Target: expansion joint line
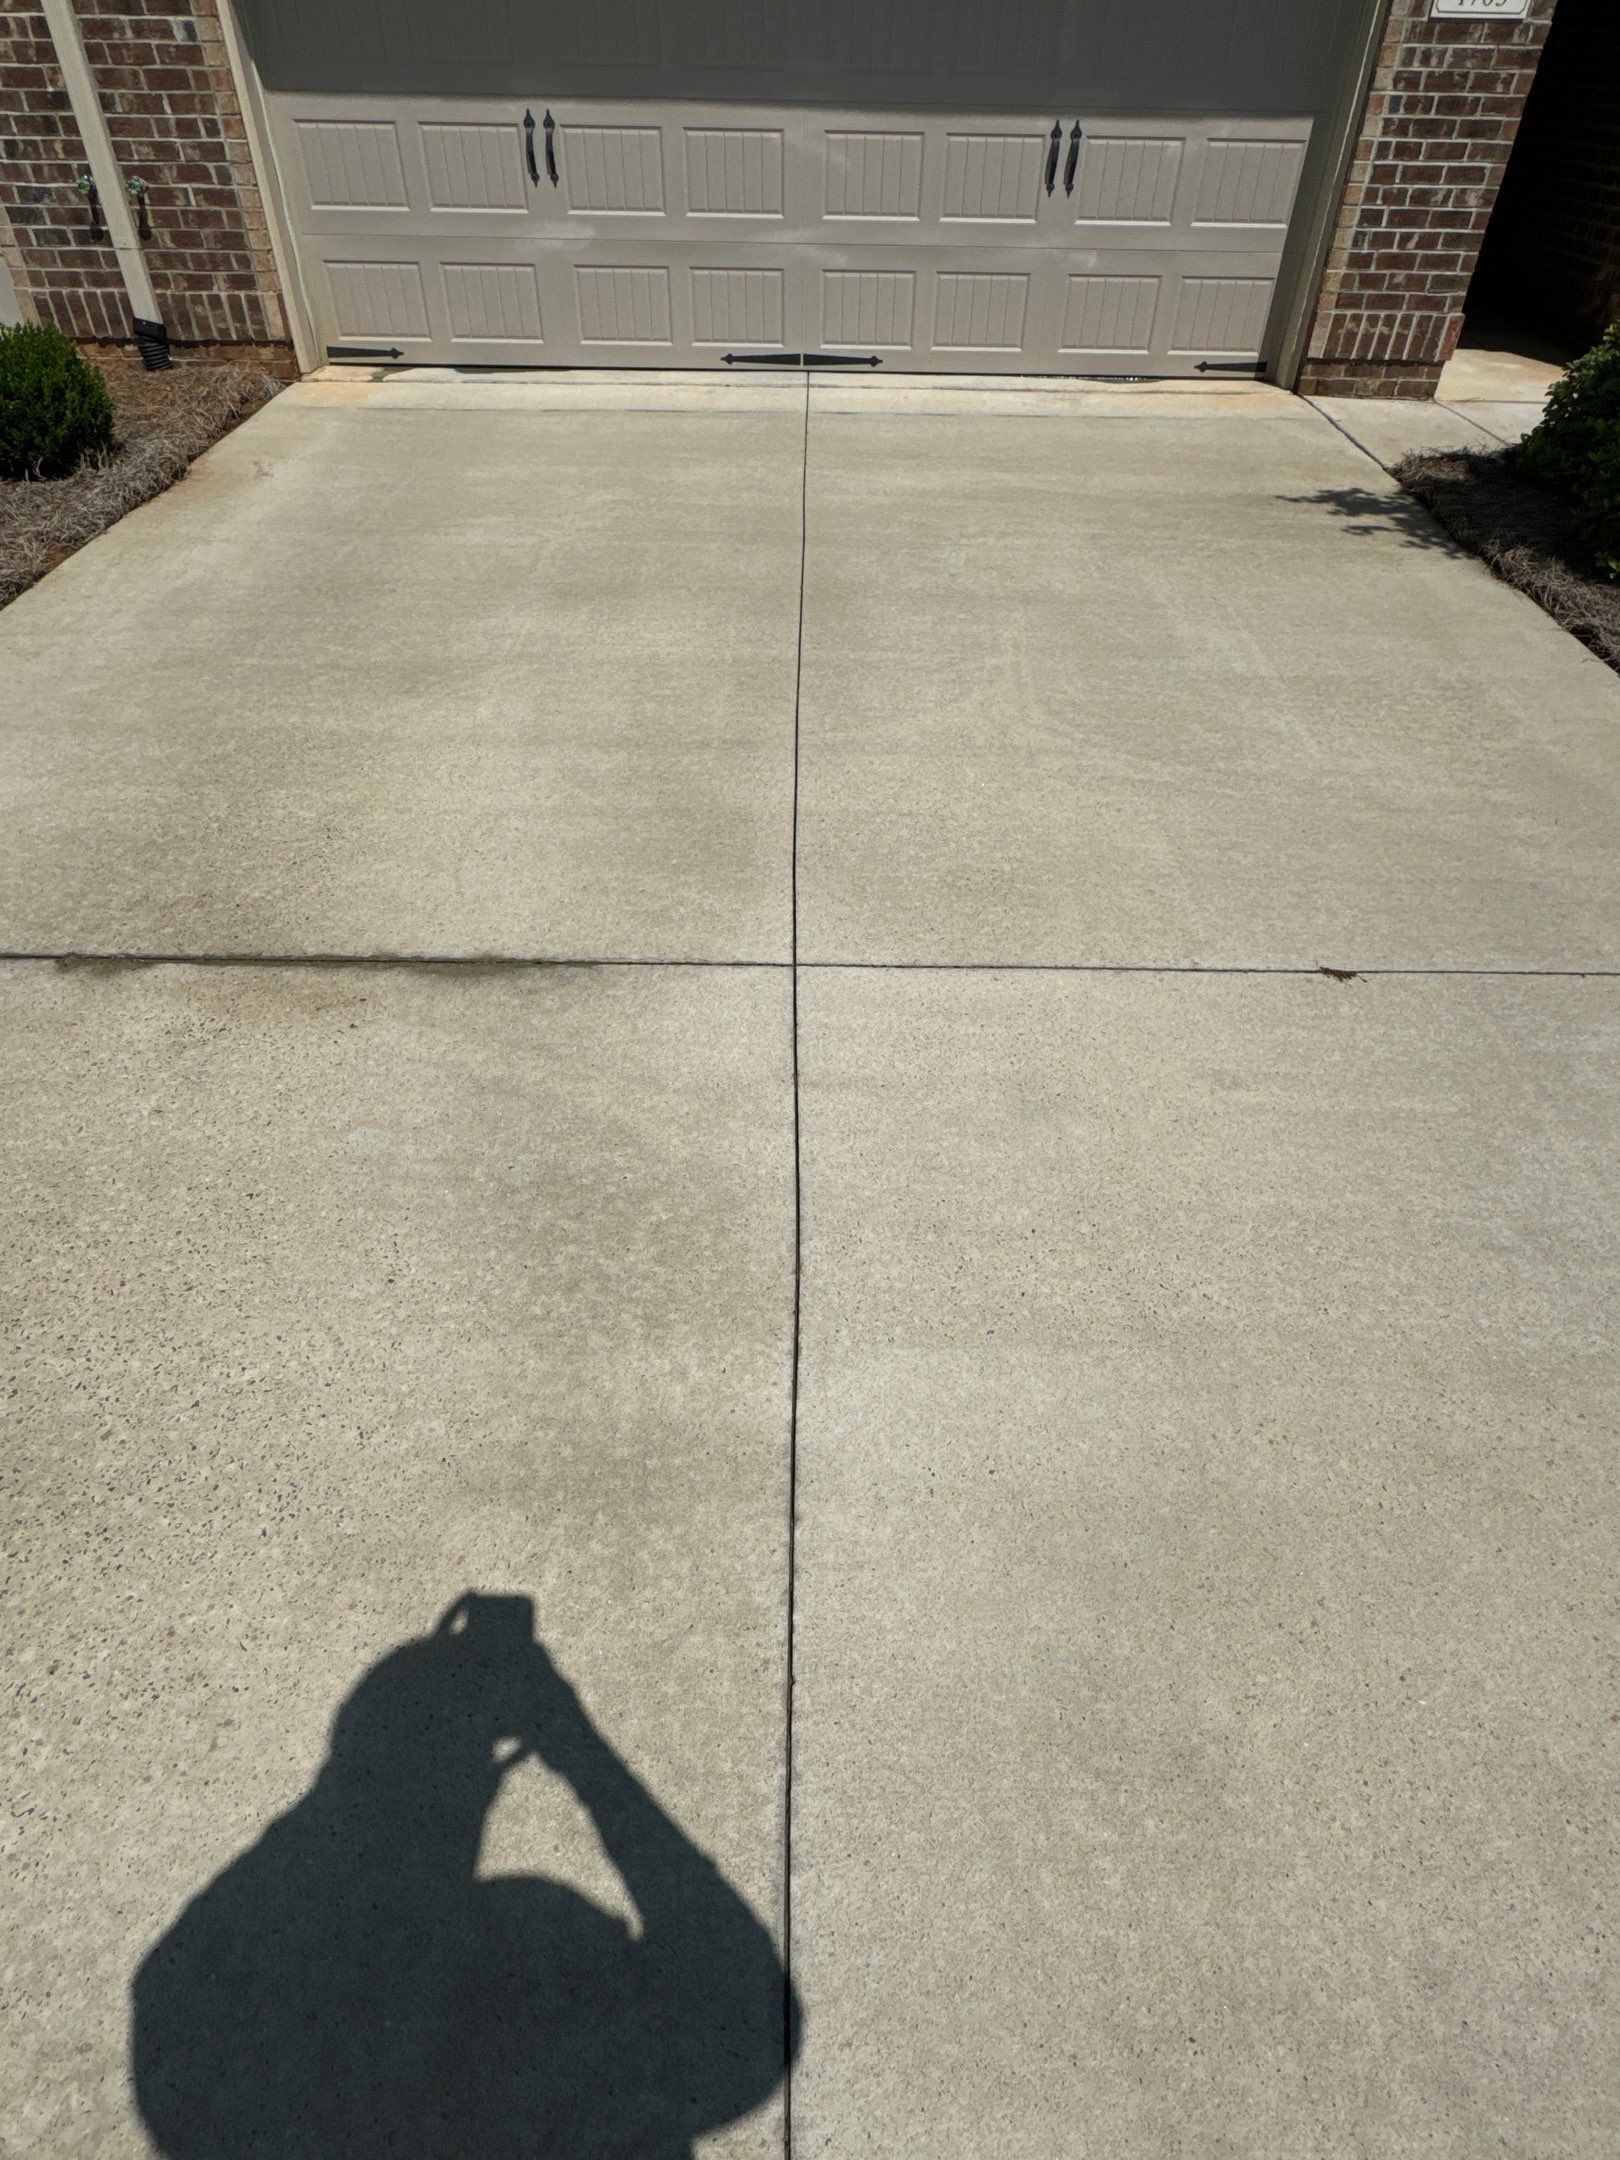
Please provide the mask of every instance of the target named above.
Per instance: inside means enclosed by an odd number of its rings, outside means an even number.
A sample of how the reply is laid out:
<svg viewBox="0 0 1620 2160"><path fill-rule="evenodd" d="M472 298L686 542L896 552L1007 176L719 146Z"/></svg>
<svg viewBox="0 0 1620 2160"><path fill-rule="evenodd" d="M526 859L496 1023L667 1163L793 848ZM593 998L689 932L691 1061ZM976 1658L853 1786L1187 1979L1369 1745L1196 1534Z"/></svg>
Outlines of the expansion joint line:
<svg viewBox="0 0 1620 2160"><path fill-rule="evenodd" d="M811 409L810 382L805 379L801 474L799 586L795 661L790 850L790 953L793 1186L793 1255L787 1486L787 1567L784 1711L784 1792L782 1909L783 2019L783 2153L791 2160L793 2145L794 2056L798 2025L795 2007L793 1916L794 1673L796 1606L796 1565L803 1233L799 1006L800 996L799 925L800 750L808 525L808 461Z"/></svg>

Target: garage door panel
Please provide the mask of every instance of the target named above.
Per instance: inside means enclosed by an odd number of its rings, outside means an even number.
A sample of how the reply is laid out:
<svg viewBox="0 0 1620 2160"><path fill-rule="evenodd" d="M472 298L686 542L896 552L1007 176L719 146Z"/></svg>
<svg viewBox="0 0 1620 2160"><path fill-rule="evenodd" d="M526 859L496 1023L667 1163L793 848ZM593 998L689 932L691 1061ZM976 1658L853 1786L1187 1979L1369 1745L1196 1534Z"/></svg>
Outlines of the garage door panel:
<svg viewBox="0 0 1620 2160"><path fill-rule="evenodd" d="M374 346L418 347L402 356L426 358L434 340L424 268L413 256L391 259L375 250L365 255L355 252L323 258L320 265L328 296L328 312L335 338L340 342Z"/></svg>
<svg viewBox="0 0 1620 2160"><path fill-rule="evenodd" d="M419 142L423 159L426 201L431 212L468 211L529 214L522 132L517 120L492 121L420 121Z"/></svg>
<svg viewBox="0 0 1620 2160"><path fill-rule="evenodd" d="M1076 237L1098 246L1174 246L1185 250L1250 248L1281 250L1292 213L1310 137L1308 121L1223 120L1174 123L1150 118L1083 120L1071 192L1065 183L1066 219Z"/></svg>
<svg viewBox="0 0 1620 2160"><path fill-rule="evenodd" d="M822 223L864 228L857 237L871 239L873 227L913 226L921 222L925 137L922 128L893 124L860 125L851 120L840 126L821 128Z"/></svg>
<svg viewBox="0 0 1620 2160"><path fill-rule="evenodd" d="M545 285L554 296L559 348L549 355L598 364L715 365L730 351L803 350L802 267L790 253L725 246L659 262L629 242L615 248L594 243L566 257L547 255Z"/></svg>
<svg viewBox="0 0 1620 2160"><path fill-rule="evenodd" d="M933 281L934 299L931 351L982 357L1029 354L1032 307L1032 279L1028 270L994 270L982 268L937 273Z"/></svg>
<svg viewBox="0 0 1620 2160"><path fill-rule="evenodd" d="M911 230L950 246L984 232L1000 244L1033 243L1062 231L1065 220L1055 216L1045 186L1055 114L1049 111L1029 116L921 115L914 113L805 113L800 124L800 149L811 203L810 236L822 241L863 244Z"/></svg>
<svg viewBox="0 0 1620 2160"><path fill-rule="evenodd" d="M875 357L894 370L982 373L1005 368L1027 372L1045 365L1055 262L1036 250L1009 257L995 248L912 247L803 250L807 270L805 315L808 350Z"/></svg>
<svg viewBox="0 0 1620 2160"><path fill-rule="evenodd" d="M573 364L723 365L728 354L832 351L914 370L1174 374L1258 357L1310 133L1305 121L825 111L737 106L327 98L276 100L271 120L325 342L394 348L406 359L482 365Z"/></svg>
<svg viewBox="0 0 1620 2160"><path fill-rule="evenodd" d="M720 106L651 109L571 104L555 108L553 144L559 179L554 187L544 174L530 202L541 231L577 229L589 223L611 238L615 230L696 227L785 234L804 225L806 192L798 115Z"/></svg>
<svg viewBox="0 0 1620 2160"><path fill-rule="evenodd" d="M313 117L297 120L294 133L303 160L307 200L316 211L397 211L409 208L398 124L390 119L326 118Z"/></svg>
<svg viewBox="0 0 1620 2160"><path fill-rule="evenodd" d="M693 318L692 343L702 350L786 348L788 273L781 266L749 268L699 265L690 270Z"/></svg>
<svg viewBox="0 0 1620 2160"><path fill-rule="evenodd" d="M946 130L943 143L940 220L954 224L1020 224L1033 229L1039 220L1042 198L1042 175L1048 159L1048 142L1044 132L957 128Z"/></svg>
<svg viewBox="0 0 1620 2160"><path fill-rule="evenodd" d="M1165 280L1158 274L1071 271L1064 282L1056 348L1060 361L1098 365L1129 372L1146 372L1151 358Z"/></svg>
<svg viewBox="0 0 1620 2160"><path fill-rule="evenodd" d="M457 347L490 344L542 347L545 339L538 270L532 263L463 262L446 261L443 265L448 333Z"/></svg>
<svg viewBox="0 0 1620 2160"><path fill-rule="evenodd" d="M643 349L668 356L675 345L673 283L670 267L656 264L613 265L592 262L573 264L573 293L581 347L600 351L604 347Z"/></svg>
<svg viewBox="0 0 1620 2160"><path fill-rule="evenodd" d="M1204 148L1193 220L1194 226L1286 229L1307 147L1302 137L1277 140L1247 137L1209 142Z"/></svg>
<svg viewBox="0 0 1620 2160"><path fill-rule="evenodd" d="M403 362L519 366L550 362L555 303L545 295L546 281L531 244L490 235L478 240L453 236L438 257L423 260L419 243L408 237L352 243L331 239L306 245L303 267L330 345L396 352Z"/></svg>
<svg viewBox="0 0 1620 2160"><path fill-rule="evenodd" d="M1107 249L1071 253L1063 263L1057 289L1050 364L1061 373L1179 375L1197 373L1200 362L1216 367L1257 362L1275 291L1276 257L1256 250L1180 256L1161 251Z"/></svg>
<svg viewBox="0 0 1620 2160"><path fill-rule="evenodd" d="M1271 275L1207 270L1197 275L1181 277L1167 354L1172 358L1257 359L1275 283Z"/></svg>
<svg viewBox="0 0 1620 2160"><path fill-rule="evenodd" d="M1082 143L1076 166L1072 221L1078 226L1127 227L1142 231L1169 230L1173 223L1186 140L1180 134L1157 135L1139 126L1116 126L1094 126Z"/></svg>
<svg viewBox="0 0 1620 2160"><path fill-rule="evenodd" d="M816 297L820 330L806 333L817 351L912 355L916 346L918 273L912 268L874 269L822 265L817 272Z"/></svg>
<svg viewBox="0 0 1620 2160"><path fill-rule="evenodd" d="M296 230L329 238L362 233L431 242L450 232L529 231L535 219L535 193L526 171L522 107L421 100L389 110L362 98L302 97L282 101L272 112L273 136Z"/></svg>
<svg viewBox="0 0 1620 2160"><path fill-rule="evenodd" d="M597 125L563 124L556 129L556 150L561 179L561 200L570 216L663 218L667 215L662 132L657 126Z"/></svg>
<svg viewBox="0 0 1620 2160"><path fill-rule="evenodd" d="M749 127L689 124L682 129L683 157L687 215L701 219L734 218L782 223L785 216L788 131L782 126Z"/></svg>

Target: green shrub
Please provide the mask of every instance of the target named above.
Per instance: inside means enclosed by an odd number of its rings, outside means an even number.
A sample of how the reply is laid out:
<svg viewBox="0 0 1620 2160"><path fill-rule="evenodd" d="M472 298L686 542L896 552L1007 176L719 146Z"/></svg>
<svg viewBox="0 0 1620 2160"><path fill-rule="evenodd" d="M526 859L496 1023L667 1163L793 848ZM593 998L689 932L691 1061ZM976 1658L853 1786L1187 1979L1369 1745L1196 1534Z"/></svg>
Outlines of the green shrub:
<svg viewBox="0 0 1620 2160"><path fill-rule="evenodd" d="M1543 420L1514 452L1514 463L1525 476L1571 498L1582 538L1610 576L1620 576L1620 325L1617 321L1591 350L1573 362L1549 393Z"/></svg>
<svg viewBox="0 0 1620 2160"><path fill-rule="evenodd" d="M7 478L52 477L72 472L85 456L110 449L114 438L114 413L103 378L59 329L41 323L0 330L0 475Z"/></svg>
<svg viewBox="0 0 1620 2160"><path fill-rule="evenodd" d="M1517 461L1526 475L1556 489L1573 492L1600 436L1620 425L1620 324L1616 322L1593 348L1573 362L1548 394L1543 420L1518 448Z"/></svg>
<svg viewBox="0 0 1620 2160"><path fill-rule="evenodd" d="M1578 482L1571 491L1580 538L1591 550L1600 568L1612 579L1620 579L1620 420L1598 434Z"/></svg>

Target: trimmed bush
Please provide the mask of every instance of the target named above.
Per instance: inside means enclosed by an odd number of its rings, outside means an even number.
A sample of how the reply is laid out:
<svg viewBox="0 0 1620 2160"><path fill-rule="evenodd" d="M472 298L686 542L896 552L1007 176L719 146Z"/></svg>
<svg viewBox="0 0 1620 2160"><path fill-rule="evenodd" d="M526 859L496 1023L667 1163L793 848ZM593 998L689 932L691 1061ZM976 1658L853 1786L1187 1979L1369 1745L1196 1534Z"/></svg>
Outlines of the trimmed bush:
<svg viewBox="0 0 1620 2160"><path fill-rule="evenodd" d="M1574 361L1549 394L1544 419L1514 452L1514 463L1525 476L1570 498L1579 534L1607 575L1620 578L1620 323L1615 323L1589 352Z"/></svg>
<svg viewBox="0 0 1620 2160"><path fill-rule="evenodd" d="M114 414L104 380L60 330L46 324L27 324L0 331L0 476L12 479L57 477L72 472L86 456L111 449L114 438Z"/></svg>
<svg viewBox="0 0 1620 2160"><path fill-rule="evenodd" d="M1598 437L1580 482L1572 492L1579 534L1606 575L1612 579L1620 579L1620 422L1614 422Z"/></svg>

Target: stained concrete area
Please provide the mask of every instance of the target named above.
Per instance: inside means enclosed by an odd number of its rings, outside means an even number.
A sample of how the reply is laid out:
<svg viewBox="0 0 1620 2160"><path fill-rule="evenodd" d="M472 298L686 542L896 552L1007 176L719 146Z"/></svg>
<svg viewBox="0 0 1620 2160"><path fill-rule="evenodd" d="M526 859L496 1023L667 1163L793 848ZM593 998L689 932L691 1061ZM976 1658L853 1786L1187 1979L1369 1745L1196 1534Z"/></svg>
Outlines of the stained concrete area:
<svg viewBox="0 0 1620 2160"><path fill-rule="evenodd" d="M1266 388L576 375L483 381L355 372L295 388L0 617L0 1152L7 1914L0 2151L86 2160L844 2155L1599 2160L1620 2146L1613 1882L1620 682L1445 539L1330 414Z"/></svg>
<svg viewBox="0 0 1620 2160"><path fill-rule="evenodd" d="M11 1320L6 1487L8 1961L0 2151L102 2160L125 2153L592 2150L522 2133L592 2121L603 2151L671 2150L683 2120L661 2074L744 2119L706 2149L759 2157L780 2151L780 1973L702 1957L721 1878L769 1931L780 1912L793 1160L788 978L783 970L67 968L27 963L0 974L5 1100L4 1308ZM631 1822L621 1793L593 1816L542 1755L476 1789L491 1750L546 1693L496 1639L454 1670L448 1696L424 1682L363 1758L323 1769L338 1710L382 1660L427 1637L466 1592L530 1597L541 1644L682 1840ZM373 2071L405 2013L415 2053L480 2061L497 2089L524 2063L571 2050L584 2091L525 2089L509 2120L433 2143L427 2108L323 2119L286 2039L307 2024L333 2052L327 2096ZM718 2075L712 2030L661 2068L670 2022L649 1986L642 2025L610 1931L675 1908L673 1955L768 2065L761 2081ZM499 1952L455 1960L475 1860L482 1876L566 1882L608 1916L559 1973L512 1928ZM267 1833L306 1799L289 1883L216 1889L224 1918L204 1950L171 1939L128 2063L131 1980L204 1891ZM395 1906L405 2001L365 1984L365 1923L347 1907L356 1883ZM457 1859L420 1882L432 1824L458 1806L468 1815ZM591 2035L607 2028L628 2092L591 2080ZM389 1865L367 1871L366 1814L377 1809ZM229 2050L211 2028L221 1991L243 2022ZM552 1999L572 1989L587 2029L575 2030Z"/></svg>
<svg viewBox="0 0 1620 2160"><path fill-rule="evenodd" d="M5 789L13 840L0 873L0 943L10 949L161 953L523 955L569 958L784 959L788 950L793 680L799 580L802 399L754 385L725 417L674 395L560 413L542 401L435 404L431 385L403 407L383 384L363 399L325 384L292 391L209 455L184 486L146 506L11 607L0 630L7 712Z"/></svg>

